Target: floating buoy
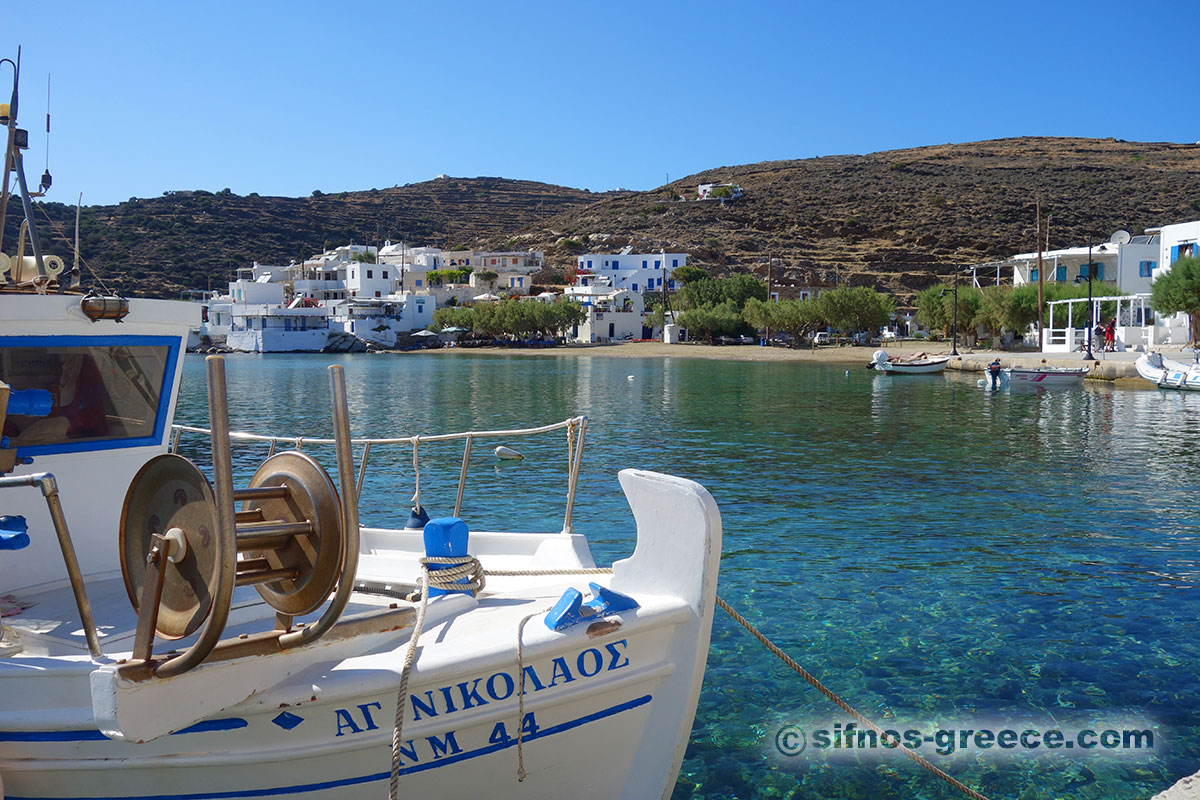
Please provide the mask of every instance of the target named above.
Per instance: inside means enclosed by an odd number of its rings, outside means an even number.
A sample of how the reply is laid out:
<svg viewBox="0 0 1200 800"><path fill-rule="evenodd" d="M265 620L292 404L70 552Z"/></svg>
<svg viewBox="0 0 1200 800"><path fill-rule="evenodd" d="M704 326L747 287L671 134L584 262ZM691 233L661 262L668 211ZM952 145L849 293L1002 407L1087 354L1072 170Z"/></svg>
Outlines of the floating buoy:
<svg viewBox="0 0 1200 800"><path fill-rule="evenodd" d="M634 375L628 375L627 378L628 381L633 381L634 379Z"/></svg>
<svg viewBox="0 0 1200 800"><path fill-rule="evenodd" d="M523 459L523 455L516 451L505 446L498 446L495 450L495 454L498 458L508 460L519 460Z"/></svg>

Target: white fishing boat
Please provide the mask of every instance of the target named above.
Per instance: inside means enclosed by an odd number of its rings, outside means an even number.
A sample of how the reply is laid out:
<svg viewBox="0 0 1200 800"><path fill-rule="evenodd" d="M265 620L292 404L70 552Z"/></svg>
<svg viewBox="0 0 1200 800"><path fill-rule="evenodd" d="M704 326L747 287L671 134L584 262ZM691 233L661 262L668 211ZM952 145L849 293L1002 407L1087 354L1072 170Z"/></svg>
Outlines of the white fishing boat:
<svg viewBox="0 0 1200 800"><path fill-rule="evenodd" d="M1054 386L1067 386L1080 385L1082 381L1090 371L1090 367L1068 367L1040 365L1033 367L1017 367L1005 368L1002 372L1004 379L1013 385Z"/></svg>
<svg viewBox="0 0 1200 800"><path fill-rule="evenodd" d="M1168 359L1158 352L1150 352L1139 356L1135 362L1136 369L1141 377L1154 384L1159 388L1186 391L1200 391L1200 362L1186 363Z"/></svg>
<svg viewBox="0 0 1200 800"><path fill-rule="evenodd" d="M173 426L188 329L200 320L196 304L60 293L35 246L35 278L0 293L0 587L0 796L8 798L361 798L369 793L440 798L669 798L691 729L707 657L721 544L721 519L709 492L687 479L629 469L618 475L637 524L637 548L609 569L596 569L585 537L574 529L573 510L588 420L582 417L522 430L352 440L342 368L329 368L332 439L231 433L228 425L223 359L208 357L209 421L206 428ZM510 441L522 435L565 436L563 529L549 532L474 530L462 506L473 442L494 436ZM388 446L414 451L435 442L461 442L463 457L454 516L403 529L362 527L356 509L370 454ZM272 453L242 488L234 488L232 445L270 440ZM210 439L211 476L174 451L180 437L201 431ZM334 481L311 454L336 464Z"/></svg>
<svg viewBox="0 0 1200 800"><path fill-rule="evenodd" d="M946 369L950 357L929 357L922 353L908 358L889 357L884 350L876 350L868 367L880 372L891 374L926 374L942 372Z"/></svg>

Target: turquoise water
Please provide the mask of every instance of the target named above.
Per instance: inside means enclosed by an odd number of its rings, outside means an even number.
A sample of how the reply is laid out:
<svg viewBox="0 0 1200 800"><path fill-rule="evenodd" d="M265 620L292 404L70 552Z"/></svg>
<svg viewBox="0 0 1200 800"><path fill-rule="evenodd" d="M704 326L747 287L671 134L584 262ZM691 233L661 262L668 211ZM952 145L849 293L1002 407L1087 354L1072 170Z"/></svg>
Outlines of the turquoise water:
<svg viewBox="0 0 1200 800"><path fill-rule="evenodd" d="M947 771L992 798L1145 798L1200 767L1200 661L1197 475L1200 396L1096 388L990 395L959 375L880 377L858 367L618 358L416 354L405 356L338 356L346 368L355 434L381 436L532 425L586 413L591 421L575 519L601 564L628 554L636 534L615 475L630 465L692 477L710 489L723 512L724 540L720 593L795 659L883 727L1139 727L1154 731L1154 752L983 751L935 759ZM773 743L786 723L809 730L848 718L718 611L702 699L674 798L947 798L960 796L900 756L814 750L785 759ZM228 356L232 427L259 432L328 434L327 356ZM559 436L540 445L516 444L528 457L521 463L498 463L485 446L477 450L462 514L476 528L559 530L565 477L565 441ZM372 452L363 522L388 526L403 523L412 491L411 452L379 457ZM421 496L435 514L452 510L462 449L422 447ZM178 421L206 423L202 358L188 356ZM239 456L243 473L266 452Z"/></svg>

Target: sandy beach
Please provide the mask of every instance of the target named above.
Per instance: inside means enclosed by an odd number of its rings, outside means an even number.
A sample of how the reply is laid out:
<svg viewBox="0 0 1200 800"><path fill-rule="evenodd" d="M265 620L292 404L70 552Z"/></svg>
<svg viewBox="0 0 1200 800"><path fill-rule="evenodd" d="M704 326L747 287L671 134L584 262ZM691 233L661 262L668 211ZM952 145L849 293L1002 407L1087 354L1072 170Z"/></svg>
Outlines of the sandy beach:
<svg viewBox="0 0 1200 800"><path fill-rule="evenodd" d="M494 353L546 356L569 356L588 355L635 358L658 358L667 357L751 361L788 362L821 362L866 365L878 346L824 346L813 349L795 349L749 345L725 345L721 346L693 343L685 343L668 345L654 341L637 341L606 344L574 344L542 349L498 348L494 347L470 348L444 348L435 352L450 354ZM914 355L922 352L932 356L951 354L947 343L907 343L889 344L883 348L890 355ZM968 352L960 347L960 354Z"/></svg>
<svg viewBox="0 0 1200 800"><path fill-rule="evenodd" d="M535 348L453 347L430 351L450 357L465 354L493 354L562 357L596 356L626 358L685 358L766 362L810 362L866 366L877 349L883 349L891 356L912 356L923 353L930 356L950 356L950 342L891 342L881 346L823 346L812 349L795 349L749 345L713 345L690 343L667 345L655 340L597 344L573 344L541 349ZM948 366L951 370L982 371L988 362L998 358L1003 366L1031 366L1043 363L1052 366L1076 366L1082 363L1080 353L1044 354L1034 350L975 350L959 345L959 357L952 358ZM1140 353L1131 350L1117 353L1095 352L1094 367L1088 378L1111 382L1123 388L1155 388L1138 376L1133 362ZM1160 349L1178 360L1191 361L1191 352L1180 353L1181 348L1168 346ZM401 351L384 351L404 355Z"/></svg>

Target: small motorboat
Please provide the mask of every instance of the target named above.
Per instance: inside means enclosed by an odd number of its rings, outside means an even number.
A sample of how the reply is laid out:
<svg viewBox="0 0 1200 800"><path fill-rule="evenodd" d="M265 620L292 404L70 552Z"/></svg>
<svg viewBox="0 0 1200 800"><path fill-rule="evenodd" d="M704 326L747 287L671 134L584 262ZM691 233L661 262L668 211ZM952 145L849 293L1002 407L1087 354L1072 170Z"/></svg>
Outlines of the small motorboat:
<svg viewBox="0 0 1200 800"><path fill-rule="evenodd" d="M892 374L930 374L944 371L948 365L949 357L930 357L923 353L906 358L889 357L884 350L876 350L868 367L877 371Z"/></svg>
<svg viewBox="0 0 1200 800"><path fill-rule="evenodd" d="M1002 371L1003 379L1014 385L1056 386L1079 385L1083 379L1091 371L1089 366L1073 367L1050 366L1043 364L1035 367L1015 367L1007 368Z"/></svg>
<svg viewBox="0 0 1200 800"><path fill-rule="evenodd" d="M1134 364L1140 376L1160 388L1187 391L1200 391L1200 361L1190 364L1165 358L1161 353L1152 352L1139 356Z"/></svg>

